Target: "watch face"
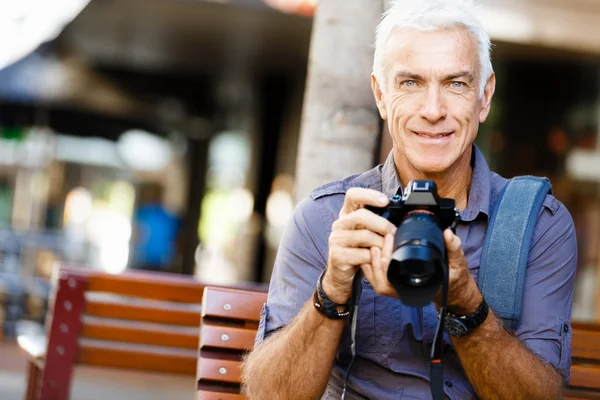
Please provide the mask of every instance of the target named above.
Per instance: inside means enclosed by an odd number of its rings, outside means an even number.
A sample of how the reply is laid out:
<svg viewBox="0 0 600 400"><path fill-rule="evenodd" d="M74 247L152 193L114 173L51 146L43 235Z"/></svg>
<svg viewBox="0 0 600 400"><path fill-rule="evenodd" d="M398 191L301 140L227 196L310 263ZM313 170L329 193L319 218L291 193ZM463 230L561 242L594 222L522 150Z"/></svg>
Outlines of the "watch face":
<svg viewBox="0 0 600 400"><path fill-rule="evenodd" d="M449 316L445 318L445 331L449 334L456 337L462 337L468 333L468 329L464 323L459 320Z"/></svg>

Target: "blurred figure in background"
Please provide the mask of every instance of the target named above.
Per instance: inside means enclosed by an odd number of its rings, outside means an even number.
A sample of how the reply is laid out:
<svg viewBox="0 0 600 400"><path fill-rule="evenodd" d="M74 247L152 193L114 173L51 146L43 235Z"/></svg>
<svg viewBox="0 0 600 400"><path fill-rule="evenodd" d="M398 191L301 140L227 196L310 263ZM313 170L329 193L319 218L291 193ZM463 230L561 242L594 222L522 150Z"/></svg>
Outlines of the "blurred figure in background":
<svg viewBox="0 0 600 400"><path fill-rule="evenodd" d="M140 190L140 204L134 216L133 243L133 268L154 271L172 271L176 259L181 223L180 218L169 211L162 203L162 187L157 184L143 184Z"/></svg>

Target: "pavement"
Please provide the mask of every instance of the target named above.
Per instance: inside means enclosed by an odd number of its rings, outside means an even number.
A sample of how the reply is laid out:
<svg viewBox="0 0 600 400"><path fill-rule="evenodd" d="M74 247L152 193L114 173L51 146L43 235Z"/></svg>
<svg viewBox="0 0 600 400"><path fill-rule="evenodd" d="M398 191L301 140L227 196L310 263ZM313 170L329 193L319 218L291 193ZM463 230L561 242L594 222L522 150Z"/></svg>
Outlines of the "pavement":
<svg viewBox="0 0 600 400"><path fill-rule="evenodd" d="M70 400L160 400L164 399L173 400L193 400L195 392L195 377L189 376L173 375L82 366L77 366L75 370ZM27 362L20 352L15 341L6 339L0 339L0 400L23 400L25 395Z"/></svg>

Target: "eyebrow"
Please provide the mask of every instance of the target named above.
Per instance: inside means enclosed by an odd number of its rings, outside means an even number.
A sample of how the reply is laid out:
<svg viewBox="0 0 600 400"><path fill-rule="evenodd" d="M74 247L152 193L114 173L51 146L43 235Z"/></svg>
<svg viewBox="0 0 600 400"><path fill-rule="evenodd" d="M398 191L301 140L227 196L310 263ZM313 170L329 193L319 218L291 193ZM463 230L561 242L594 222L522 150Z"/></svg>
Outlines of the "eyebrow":
<svg viewBox="0 0 600 400"><path fill-rule="evenodd" d="M469 81L471 82L475 79L472 73L468 71L459 71L461 72L454 73L449 75L444 78L444 80L449 81L454 80L458 78L464 78Z"/></svg>
<svg viewBox="0 0 600 400"><path fill-rule="evenodd" d="M474 77L472 73L468 71L458 71L460 72L453 73L448 75L443 78L444 81L449 81L454 80L458 78L464 78L470 82L474 81ZM394 79L396 82L401 79L417 80L420 81L424 80L422 76L418 74L412 73L408 71L398 71L395 75Z"/></svg>
<svg viewBox="0 0 600 400"><path fill-rule="evenodd" d="M420 75L416 74L406 71L398 71L395 75L394 79L396 82L401 79L417 80L421 80L422 82L423 78Z"/></svg>

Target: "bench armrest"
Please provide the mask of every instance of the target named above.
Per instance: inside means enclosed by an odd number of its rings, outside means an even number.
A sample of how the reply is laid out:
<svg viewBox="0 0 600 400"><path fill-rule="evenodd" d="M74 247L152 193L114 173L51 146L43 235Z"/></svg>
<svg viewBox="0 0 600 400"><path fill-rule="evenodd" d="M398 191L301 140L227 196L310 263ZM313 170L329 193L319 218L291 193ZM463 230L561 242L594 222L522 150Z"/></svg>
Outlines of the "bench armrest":
<svg viewBox="0 0 600 400"><path fill-rule="evenodd" d="M20 349L25 354L29 361L39 364L43 363L46 354L47 340L43 325L30 321L22 320L17 323L17 341Z"/></svg>

